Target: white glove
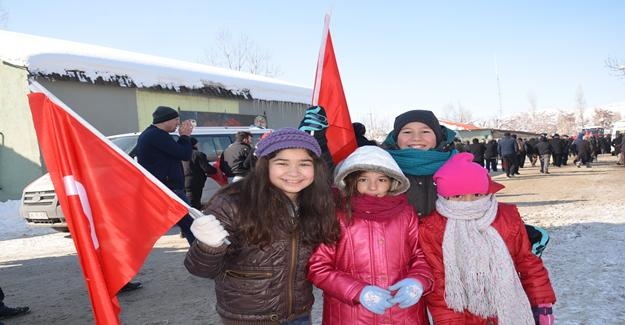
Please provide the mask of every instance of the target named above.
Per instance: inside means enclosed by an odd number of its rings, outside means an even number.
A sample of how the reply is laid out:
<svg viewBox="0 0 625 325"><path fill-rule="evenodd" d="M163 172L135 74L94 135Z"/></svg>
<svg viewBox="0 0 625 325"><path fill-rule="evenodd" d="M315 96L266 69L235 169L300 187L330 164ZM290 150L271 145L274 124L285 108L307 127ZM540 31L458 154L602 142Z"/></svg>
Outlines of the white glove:
<svg viewBox="0 0 625 325"><path fill-rule="evenodd" d="M218 247L222 245L226 239L229 234L215 217L216 216L212 215L204 215L194 220L190 228L192 232L196 239L205 244L212 247Z"/></svg>

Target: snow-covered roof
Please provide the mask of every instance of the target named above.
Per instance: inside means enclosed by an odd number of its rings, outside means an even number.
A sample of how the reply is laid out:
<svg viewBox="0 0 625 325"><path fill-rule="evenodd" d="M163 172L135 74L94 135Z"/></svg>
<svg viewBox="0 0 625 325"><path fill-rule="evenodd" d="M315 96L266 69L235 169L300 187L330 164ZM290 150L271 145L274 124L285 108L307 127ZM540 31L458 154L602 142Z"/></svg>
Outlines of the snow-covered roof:
<svg viewBox="0 0 625 325"><path fill-rule="evenodd" d="M272 78L200 64L94 45L37 36L0 30L0 59L14 65L25 66L32 75L57 79L77 80L83 82L117 84L123 87L166 89L178 91L189 89L221 95L232 95L243 98L302 103L310 103L312 94L312 89Z"/></svg>
<svg viewBox="0 0 625 325"><path fill-rule="evenodd" d="M471 124L468 124L450 121L449 120L439 119L440 124L452 130L475 130L480 129L480 128Z"/></svg>

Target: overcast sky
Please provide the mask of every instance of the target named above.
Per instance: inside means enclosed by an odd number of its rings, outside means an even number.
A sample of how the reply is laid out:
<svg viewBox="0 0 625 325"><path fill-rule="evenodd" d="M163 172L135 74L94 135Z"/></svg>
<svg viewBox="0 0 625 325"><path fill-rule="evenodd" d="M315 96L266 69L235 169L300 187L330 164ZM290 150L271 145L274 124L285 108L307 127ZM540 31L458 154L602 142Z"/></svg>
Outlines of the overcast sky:
<svg viewBox="0 0 625 325"><path fill-rule="evenodd" d="M394 116L408 109L432 109L440 115L447 105L460 106L473 112L474 117L486 118L496 116L499 110L499 91L504 115L529 109L528 92L535 95L539 109L575 109L577 88L582 88L588 107L625 102L625 79L616 77L605 67L605 60L611 57L625 61L625 45L623 41L625 1L510 1L505 4L488 1L378 1L370 3L359 1L236 1L176 1L118 0L96 1L68 0L44 1L0 0L0 7L9 15L2 28L12 31L94 44L166 57L198 62L215 43L217 32L226 28L234 35L245 34L271 55L272 61L283 73L277 78L312 88L325 12L332 11L331 32L352 119L363 120L369 114Z"/></svg>

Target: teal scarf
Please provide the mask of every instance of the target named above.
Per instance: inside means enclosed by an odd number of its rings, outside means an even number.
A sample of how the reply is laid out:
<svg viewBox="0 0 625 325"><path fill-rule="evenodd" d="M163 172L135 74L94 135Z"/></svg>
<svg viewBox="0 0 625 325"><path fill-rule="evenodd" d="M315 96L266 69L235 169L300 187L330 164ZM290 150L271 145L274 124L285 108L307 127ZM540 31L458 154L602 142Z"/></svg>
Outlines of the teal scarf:
<svg viewBox="0 0 625 325"><path fill-rule="evenodd" d="M392 148L387 150L397 163L404 174L417 176L432 175L452 156L458 152L454 149L447 151L442 151L442 147L452 142L456 134L454 131L442 126L446 136L440 145L436 148L428 150L420 150L412 148L402 149L398 149L396 142L395 136L393 131L390 132L383 144L386 148Z"/></svg>

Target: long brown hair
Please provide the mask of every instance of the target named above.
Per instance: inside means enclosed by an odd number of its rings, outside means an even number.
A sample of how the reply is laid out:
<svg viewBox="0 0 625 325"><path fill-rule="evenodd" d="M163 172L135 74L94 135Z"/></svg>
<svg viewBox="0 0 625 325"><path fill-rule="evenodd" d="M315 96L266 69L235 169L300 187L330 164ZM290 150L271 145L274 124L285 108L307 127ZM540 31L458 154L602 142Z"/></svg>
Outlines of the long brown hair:
<svg viewBox="0 0 625 325"><path fill-rule="evenodd" d="M238 227L241 235L248 243L263 246L268 245L279 237L279 232L286 232L299 231L304 243L315 246L321 243L332 244L338 240L340 231L335 214L335 207L329 181L329 173L325 162L311 152L307 150L308 154L313 158L314 178L312 183L297 194L297 206L298 216L293 224L292 214L294 207L292 202L283 191L274 186L269 179L269 160L277 155L278 151L272 153L259 159L256 164L255 169L244 179L234 184L238 188L240 221Z"/></svg>
<svg viewBox="0 0 625 325"><path fill-rule="evenodd" d="M347 175L344 179L345 187L341 194L341 198L340 202L339 207L345 214L345 220L347 224L351 224L352 214L352 197L359 195L357 188L357 181L360 176L364 171L360 170L351 173Z"/></svg>

